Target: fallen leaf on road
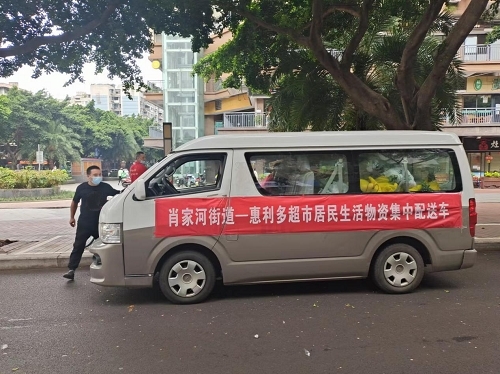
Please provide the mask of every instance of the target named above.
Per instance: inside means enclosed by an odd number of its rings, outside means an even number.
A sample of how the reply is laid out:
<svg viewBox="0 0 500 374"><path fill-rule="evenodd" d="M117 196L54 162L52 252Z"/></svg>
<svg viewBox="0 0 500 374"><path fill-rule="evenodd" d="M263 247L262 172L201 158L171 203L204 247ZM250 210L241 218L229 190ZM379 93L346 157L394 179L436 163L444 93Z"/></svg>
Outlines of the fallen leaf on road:
<svg viewBox="0 0 500 374"><path fill-rule="evenodd" d="M8 345L7 344L3 344L1 347L1 350L4 350L8 348Z"/></svg>
<svg viewBox="0 0 500 374"><path fill-rule="evenodd" d="M12 368L12 370L13 372L19 370L19 368Z"/></svg>
<svg viewBox="0 0 500 374"><path fill-rule="evenodd" d="M449 290L445 290L446 294L447 293L451 292Z"/></svg>
<svg viewBox="0 0 500 374"><path fill-rule="evenodd" d="M304 351L306 355L306 356L310 357L311 355L310 351L309 351L306 349L304 349Z"/></svg>
<svg viewBox="0 0 500 374"><path fill-rule="evenodd" d="M253 338L258 339L259 337L259 335L257 334L253 336L255 337Z"/></svg>
<svg viewBox="0 0 500 374"><path fill-rule="evenodd" d="M129 313L133 311L135 306L136 305L131 305L128 307L128 311Z"/></svg>
<svg viewBox="0 0 500 374"><path fill-rule="evenodd" d="M315 303L314 302L313 307L317 307L319 306Z"/></svg>

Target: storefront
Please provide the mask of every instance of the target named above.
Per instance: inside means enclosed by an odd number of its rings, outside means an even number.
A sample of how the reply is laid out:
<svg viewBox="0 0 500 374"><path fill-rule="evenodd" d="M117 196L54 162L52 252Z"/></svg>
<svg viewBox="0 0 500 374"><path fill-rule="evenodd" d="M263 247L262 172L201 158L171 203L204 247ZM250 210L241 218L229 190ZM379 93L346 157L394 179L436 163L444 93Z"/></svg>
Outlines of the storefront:
<svg viewBox="0 0 500 374"><path fill-rule="evenodd" d="M471 173L477 182L487 172L500 172L500 137L465 137L461 138L464 148L466 151L469 162Z"/></svg>

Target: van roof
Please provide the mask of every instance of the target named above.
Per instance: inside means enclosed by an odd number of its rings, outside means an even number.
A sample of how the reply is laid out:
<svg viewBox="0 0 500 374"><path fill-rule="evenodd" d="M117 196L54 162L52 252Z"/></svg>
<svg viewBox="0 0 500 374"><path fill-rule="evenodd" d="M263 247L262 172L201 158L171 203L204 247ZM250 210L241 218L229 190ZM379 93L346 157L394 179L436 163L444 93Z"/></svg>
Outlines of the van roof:
<svg viewBox="0 0 500 374"><path fill-rule="evenodd" d="M214 135L201 137L190 141L176 148L174 152L203 149L224 149L261 148L297 148L320 147L340 147L389 146L416 146L427 145L431 146L460 145L460 140L456 134L433 131L327 131L323 132L292 132L257 134Z"/></svg>

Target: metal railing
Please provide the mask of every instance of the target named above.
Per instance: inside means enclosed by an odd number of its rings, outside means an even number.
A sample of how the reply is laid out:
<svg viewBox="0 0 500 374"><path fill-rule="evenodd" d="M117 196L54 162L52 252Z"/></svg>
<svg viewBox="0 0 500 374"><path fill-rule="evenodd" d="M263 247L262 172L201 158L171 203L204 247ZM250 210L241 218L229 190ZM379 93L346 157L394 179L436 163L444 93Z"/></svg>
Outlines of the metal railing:
<svg viewBox="0 0 500 374"><path fill-rule="evenodd" d="M500 125L500 110L495 108L464 108L460 110L462 118L459 126L462 125ZM447 116L442 123L446 126L451 126L451 122Z"/></svg>
<svg viewBox="0 0 500 374"><path fill-rule="evenodd" d="M153 81L148 81L147 84L149 87L151 89L146 92L148 93L163 93L163 87L164 85L162 80L155 80Z"/></svg>
<svg viewBox="0 0 500 374"><path fill-rule="evenodd" d="M158 126L150 126L149 129L149 138L160 139L164 138L163 137L163 132L162 127Z"/></svg>
<svg viewBox="0 0 500 374"><path fill-rule="evenodd" d="M223 128L267 128L267 124L268 120L267 113L241 112L230 112L224 113L223 122Z"/></svg>
<svg viewBox="0 0 500 374"><path fill-rule="evenodd" d="M500 45L491 45L481 44L479 45L462 45L457 53L457 57L465 62L499 61L500 61Z"/></svg>

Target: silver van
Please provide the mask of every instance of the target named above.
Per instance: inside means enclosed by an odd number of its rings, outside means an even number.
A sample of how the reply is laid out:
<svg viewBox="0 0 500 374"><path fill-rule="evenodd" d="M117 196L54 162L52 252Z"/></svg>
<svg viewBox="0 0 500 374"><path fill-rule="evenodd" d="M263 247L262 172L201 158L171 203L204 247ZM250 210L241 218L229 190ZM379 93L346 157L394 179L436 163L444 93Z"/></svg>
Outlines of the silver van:
<svg viewBox="0 0 500 374"><path fill-rule="evenodd" d="M226 285L315 280L370 278L382 291L390 293L408 293L418 287L426 271L458 270L471 267L475 262L474 238L477 216L472 179L466 155L457 135L435 132L378 131L374 132L336 132L274 133L259 135L227 135L202 137L184 144L148 170L121 194L111 199L101 210L99 228L100 238L92 244L91 282L102 286L151 287L157 282L167 299L175 303L196 303L208 298L218 278ZM173 175L204 175L204 184L189 186L176 186Z"/></svg>

